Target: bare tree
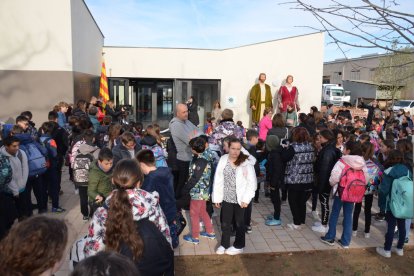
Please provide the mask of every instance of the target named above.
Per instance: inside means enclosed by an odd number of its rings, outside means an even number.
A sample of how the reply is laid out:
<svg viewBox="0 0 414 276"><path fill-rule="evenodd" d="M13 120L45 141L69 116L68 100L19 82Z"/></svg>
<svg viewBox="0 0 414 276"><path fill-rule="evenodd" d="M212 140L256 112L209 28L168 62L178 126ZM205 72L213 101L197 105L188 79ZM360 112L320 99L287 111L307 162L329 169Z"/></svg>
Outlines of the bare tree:
<svg viewBox="0 0 414 276"><path fill-rule="evenodd" d="M354 5L344 0L330 0L330 4L319 7L309 4L309 0L297 0L290 2L285 2L284 4L294 5L293 9L303 10L311 13L320 23L320 27L302 26L319 31L324 31L333 40L329 43L335 43L346 58L346 51L345 47L366 48L378 48L388 51L386 52L407 54L407 51L401 50L401 48L414 47L414 14L407 13L403 11L398 10L399 4L394 0L360 0L360 4ZM398 47L392 47L396 43Z"/></svg>

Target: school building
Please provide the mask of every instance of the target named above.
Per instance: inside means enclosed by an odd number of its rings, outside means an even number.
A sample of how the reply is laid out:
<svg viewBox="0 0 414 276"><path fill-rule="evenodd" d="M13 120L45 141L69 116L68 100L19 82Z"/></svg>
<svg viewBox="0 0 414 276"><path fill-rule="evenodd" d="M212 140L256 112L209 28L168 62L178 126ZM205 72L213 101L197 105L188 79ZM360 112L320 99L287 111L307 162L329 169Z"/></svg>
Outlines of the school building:
<svg viewBox="0 0 414 276"><path fill-rule="evenodd" d="M273 96L288 73L294 76L294 83L299 89L299 100L302 110L307 112L312 105L320 106L321 98L321 82L323 70L324 33L315 33L225 49L154 48L148 47L115 47L104 45L104 36L87 6L83 0L39 0L35 1L13 0L3 0L0 4L2 42L0 46L0 122L25 110L32 110L35 122L40 123L47 119L46 115L58 101L75 102L79 99L89 100L92 95L98 96L102 57L104 52L110 97L115 100L116 105L127 104L133 107L132 119L148 123L156 121L164 126L168 124L176 104L187 100L192 95L198 100L200 121L204 121L214 102L219 99L223 108L231 108L235 113L235 120L242 120L245 126L250 125L249 93L251 88L255 83L260 72L267 73L267 82L272 88Z"/></svg>

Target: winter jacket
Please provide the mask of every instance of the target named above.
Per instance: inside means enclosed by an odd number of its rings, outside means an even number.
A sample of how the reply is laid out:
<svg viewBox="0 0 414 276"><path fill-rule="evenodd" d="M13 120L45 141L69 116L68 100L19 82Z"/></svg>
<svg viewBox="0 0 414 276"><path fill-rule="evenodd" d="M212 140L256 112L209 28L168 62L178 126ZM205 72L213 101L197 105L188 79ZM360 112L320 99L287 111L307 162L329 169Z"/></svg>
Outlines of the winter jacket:
<svg viewBox="0 0 414 276"><path fill-rule="evenodd" d="M153 223L146 218L145 218L135 222L137 230L143 241L144 246L141 258L135 262L135 264L142 275L151 276L156 276L161 275L170 276L174 276L174 252L169 244L162 234ZM120 253L128 257L133 261L133 254L127 244L123 244L121 247Z"/></svg>
<svg viewBox="0 0 414 276"><path fill-rule="evenodd" d="M379 191L380 189L381 194L388 198L391 191L393 181L401 177L409 175L412 180L412 174L407 167L403 164L397 164L385 170L383 175L382 180L379 186ZM382 201L384 202L378 202L383 206L379 206L381 210L385 210L390 211L390 208L388 204L386 204L386 200ZM386 206L382 205L385 204Z"/></svg>
<svg viewBox="0 0 414 276"><path fill-rule="evenodd" d="M66 116L65 114L61 112L57 112L58 116L58 125L63 128L66 127L67 121Z"/></svg>
<svg viewBox="0 0 414 276"><path fill-rule="evenodd" d="M120 160L125 159L132 159L131 155L127 148L120 142L120 143L115 146L112 150L113 156L113 165L115 168L115 166ZM141 145L138 143L136 143L134 150L134 157L141 149Z"/></svg>
<svg viewBox="0 0 414 276"><path fill-rule="evenodd" d="M192 157L192 153L191 148L189 145L189 141L193 138L202 134L202 132L192 123L188 120L183 121L175 117L171 120L169 124L169 128L171 133L171 136L174 142L177 152L177 159L181 161L191 161Z"/></svg>
<svg viewBox="0 0 414 276"><path fill-rule="evenodd" d="M307 142L303 143L298 143L294 142L287 148L282 151L282 157L283 161L287 163L286 165L285 174L284 180L286 185L289 185L289 188L298 189L308 189L312 187L314 179L314 171L313 165L315 158L314 148L311 144Z"/></svg>
<svg viewBox="0 0 414 276"><path fill-rule="evenodd" d="M193 101L192 103L187 105L188 109L188 120L196 126L200 125L199 124L198 106L197 102L193 99Z"/></svg>
<svg viewBox="0 0 414 276"><path fill-rule="evenodd" d="M122 111L114 111L116 110L112 108L108 105L106 105L105 108L105 112L107 116L111 116L112 118L112 122L115 123L119 121L119 117L122 113Z"/></svg>
<svg viewBox="0 0 414 276"><path fill-rule="evenodd" d="M211 172L212 168L211 165L211 161L209 158L208 153L204 152L194 157L190 164L189 173L189 179L186 184L184 190L189 189L189 194L192 200L209 200L210 196L210 184Z"/></svg>
<svg viewBox="0 0 414 276"><path fill-rule="evenodd" d="M74 108L72 111L72 115L74 116L83 117L87 117L87 116L86 112L77 107L78 108Z"/></svg>
<svg viewBox="0 0 414 276"><path fill-rule="evenodd" d="M281 146L277 146L276 149L270 151L268 155L267 170L267 179L269 180L271 188L277 189L281 188L284 186L284 182L285 162L284 164L281 154L282 156L283 147Z"/></svg>
<svg viewBox="0 0 414 276"><path fill-rule="evenodd" d="M257 180L256 175L254 169L255 158L249 159L239 165L236 169L236 186L237 200L240 206L242 202L249 204L255 194L257 187ZM222 203L224 195L224 169L228 161L229 154L226 154L221 157L216 170L213 187L212 198L212 203Z"/></svg>
<svg viewBox="0 0 414 276"><path fill-rule="evenodd" d="M71 166L73 169L73 165L76 157L78 153L87 154L91 153L93 156L95 160L99 158L98 157L100 150L98 147L87 144L84 140L76 142L72 149L71 160Z"/></svg>
<svg viewBox="0 0 414 276"><path fill-rule="evenodd" d="M329 180L330 185L333 187L333 195L335 195L337 190L338 185L342 176L344 167L346 166L341 162L341 160L347 164L352 168L356 170L362 170L364 173L366 181L368 181L369 177L367 167L364 158L360 156L356 155L344 155L337 161L332 170Z"/></svg>
<svg viewBox="0 0 414 276"><path fill-rule="evenodd" d="M90 115L88 115L88 117L93 126L94 133L97 133L97 131L100 125L100 123L95 115L94 116Z"/></svg>
<svg viewBox="0 0 414 276"><path fill-rule="evenodd" d="M112 182L112 168L109 172L105 172L99 167L97 159L91 163L90 172L89 170L88 195L89 201L95 201L96 195L100 195L105 198L109 196L112 191L113 187Z"/></svg>
<svg viewBox="0 0 414 276"><path fill-rule="evenodd" d="M28 164L28 160L26 155L23 151L19 149L18 153L16 155L12 155L7 152L4 146L0 148L0 153L9 158L10 164L12 168L12 180L7 184L9 189L13 196L17 196L25 190L29 172Z"/></svg>
<svg viewBox="0 0 414 276"><path fill-rule="evenodd" d="M214 130L212 134L209 138L209 145L212 150L217 151L221 151L223 138L230 136L234 136L238 139L242 140L243 138L242 130L234 123L232 119L228 120L222 120L219 124Z"/></svg>
<svg viewBox="0 0 414 276"><path fill-rule="evenodd" d="M174 179L169 167L160 167L146 175L145 175L143 183L140 189L150 192L158 192L160 200L160 205L167 219L168 224L170 224L174 221L176 214L176 203L173 182Z"/></svg>
<svg viewBox="0 0 414 276"><path fill-rule="evenodd" d="M66 154L68 150L69 146L69 137L68 133L65 129L65 128L59 126L56 122L51 122L53 123L55 127L52 133L51 137L55 140L57 147L58 158L59 157L64 157Z"/></svg>
<svg viewBox="0 0 414 276"><path fill-rule="evenodd" d="M54 169L58 167L58 153L56 141L50 136L45 134L40 137L40 141L45 145L47 152L48 169L49 168L50 168Z"/></svg>
<svg viewBox="0 0 414 276"><path fill-rule="evenodd" d="M13 173L11 165L8 157L0 153L0 193L5 193L12 194L12 192L8 186L8 185L12 179L12 175Z"/></svg>
<svg viewBox="0 0 414 276"><path fill-rule="evenodd" d="M270 129L267 134L268 136L270 135L274 135L278 137L279 139L280 140L288 138L291 138L289 137L291 133L289 133L289 131L287 127L274 127Z"/></svg>
<svg viewBox="0 0 414 276"><path fill-rule="evenodd" d="M335 142L331 143L327 142L324 146L323 144L322 147L316 159L315 166L315 175L317 183L316 182L319 193L330 193L331 189L331 186L329 182L330 175L333 168L341 156L341 151L335 147Z"/></svg>
<svg viewBox="0 0 414 276"><path fill-rule="evenodd" d="M149 135L147 135L143 137L143 138L140 142L142 149L147 149L152 151L154 155L156 162L156 167L168 167L164 153L164 151L161 146L158 145L156 140L153 136Z"/></svg>
<svg viewBox="0 0 414 276"><path fill-rule="evenodd" d="M34 144L36 147L45 158L48 158L48 151L45 146L42 145L34 139L32 135L28 133L22 133L20 134L15 134L14 136L19 139L20 143L20 149L27 153L28 151L27 146L28 148L29 144ZM42 143L44 142L42 141L41 141ZM29 173L30 175L30 170Z"/></svg>
<svg viewBox="0 0 414 276"><path fill-rule="evenodd" d="M259 138L264 141L266 140L266 137L268 132L272 127L272 119L268 116L266 115L260 120L259 125Z"/></svg>
<svg viewBox="0 0 414 276"><path fill-rule="evenodd" d="M157 192L150 193L146 191L136 188L132 189L125 190L128 194L132 208L133 220L136 221L147 218L153 223L163 235L171 246L171 238L168 224L164 214L159 204L159 196ZM108 215L108 210L110 207L112 192L105 201L105 207L99 207L95 212L90 222L87 235L84 249L85 257L93 256L100 251L106 250L104 241L106 228L105 226Z"/></svg>

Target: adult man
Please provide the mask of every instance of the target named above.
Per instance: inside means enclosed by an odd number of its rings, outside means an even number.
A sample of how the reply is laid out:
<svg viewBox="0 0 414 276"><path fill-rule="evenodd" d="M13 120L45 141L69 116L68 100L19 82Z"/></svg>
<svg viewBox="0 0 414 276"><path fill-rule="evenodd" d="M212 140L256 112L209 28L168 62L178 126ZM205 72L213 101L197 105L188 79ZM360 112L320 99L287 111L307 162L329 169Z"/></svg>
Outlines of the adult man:
<svg viewBox="0 0 414 276"><path fill-rule="evenodd" d="M252 122L258 123L262 114L263 110L267 107L273 108L272 101L271 89L269 85L265 84L266 77L266 73L259 73L259 83L255 84L251 89L250 96L250 107L252 110Z"/></svg>
<svg viewBox="0 0 414 276"><path fill-rule="evenodd" d="M202 134L200 130L193 124L188 120L188 110L187 105L179 103L176 107L176 116L169 122L169 127L171 134L173 140L177 150L177 161L178 173L177 186L175 192L176 198L180 196L182 188L187 180L189 175L189 165L192 158L192 153L191 148L189 145L189 141L194 137L198 136Z"/></svg>

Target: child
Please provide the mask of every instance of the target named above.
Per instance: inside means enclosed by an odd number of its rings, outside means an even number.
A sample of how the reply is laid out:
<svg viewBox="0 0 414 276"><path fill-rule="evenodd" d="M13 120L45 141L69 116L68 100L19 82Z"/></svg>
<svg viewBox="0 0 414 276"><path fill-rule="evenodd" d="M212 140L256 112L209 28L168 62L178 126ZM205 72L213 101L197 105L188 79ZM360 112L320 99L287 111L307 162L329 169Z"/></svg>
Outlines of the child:
<svg viewBox="0 0 414 276"><path fill-rule="evenodd" d="M297 126L298 119L297 117L297 113L295 109L290 105L287 106L286 119L286 125L289 129Z"/></svg>
<svg viewBox="0 0 414 276"><path fill-rule="evenodd" d="M237 125L240 129L242 134L242 137L245 137L246 135L246 130L243 125L242 121L237 121Z"/></svg>
<svg viewBox="0 0 414 276"><path fill-rule="evenodd" d="M213 125L212 120L214 120L214 118L210 117L209 118L208 116L207 121L204 127L204 133L209 136L212 134L213 130Z"/></svg>
<svg viewBox="0 0 414 276"><path fill-rule="evenodd" d="M190 144L194 156L190 164L189 177L188 181L183 189L185 197L189 193L191 199L190 202L190 213L192 229L192 233L188 235L184 236L184 240L190 243L197 244L199 243L199 236L205 237L211 239L215 239L215 235L212 223L206 209L206 202L210 197L210 188L211 166L205 151L206 146L205 139L201 137L197 137L190 140ZM200 218L205 226L205 232L199 232L200 224Z"/></svg>
<svg viewBox="0 0 414 276"><path fill-rule="evenodd" d="M178 246L178 237L175 230L176 228L176 221L175 221L177 212L176 207L176 203L173 184L173 175L168 167L156 167L156 162L155 157L152 151L143 149L139 152L136 157L140 165L140 167L145 176L141 189L151 193L155 191L158 192L159 196L160 205L165 215L171 231L172 243L174 248Z"/></svg>
<svg viewBox="0 0 414 276"><path fill-rule="evenodd" d="M386 210L387 230L385 237L384 247L377 247L376 250L378 254L389 259L391 256L391 251L394 252L399 256L403 256L403 248L406 236L406 228L405 223L406 219L396 217L396 210L392 210L390 207L391 204L387 204ZM379 189L386 198L388 203L391 202L391 196L392 186L396 185L396 181L403 177L408 176L407 181L403 184L409 185L413 185L412 178L412 174L408 168L404 164L403 154L397 150L391 150L389 153L386 166L389 168L384 171L383 178L379 186ZM394 232L396 224L398 228L399 237L397 247L392 247ZM395 197L397 194L393 194Z"/></svg>

